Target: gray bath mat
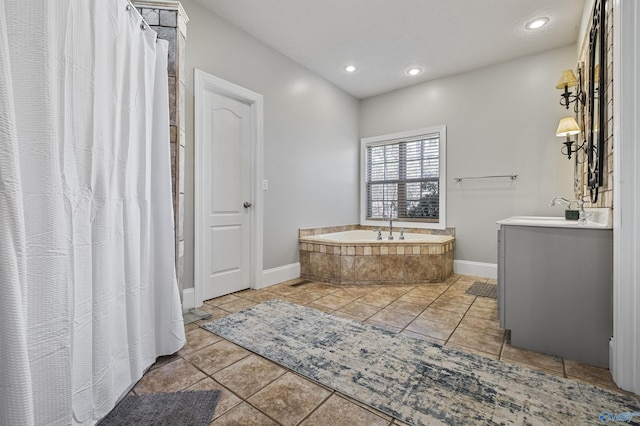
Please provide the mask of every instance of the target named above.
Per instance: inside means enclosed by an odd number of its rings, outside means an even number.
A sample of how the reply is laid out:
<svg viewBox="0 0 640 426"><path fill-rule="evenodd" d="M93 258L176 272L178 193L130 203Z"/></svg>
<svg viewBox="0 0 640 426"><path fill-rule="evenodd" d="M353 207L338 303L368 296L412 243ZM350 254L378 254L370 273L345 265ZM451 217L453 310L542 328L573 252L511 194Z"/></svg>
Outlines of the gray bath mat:
<svg viewBox="0 0 640 426"><path fill-rule="evenodd" d="M101 426L129 426L133 425L140 426L173 426L177 425L186 426L208 426L213 416L221 391L217 390L208 390L206 391L192 391L138 395L128 395L103 419L97 424Z"/></svg>
<svg viewBox="0 0 640 426"><path fill-rule="evenodd" d="M478 281L475 281L469 289L467 289L466 294L474 295L484 297L490 298L497 299L497 285Z"/></svg>

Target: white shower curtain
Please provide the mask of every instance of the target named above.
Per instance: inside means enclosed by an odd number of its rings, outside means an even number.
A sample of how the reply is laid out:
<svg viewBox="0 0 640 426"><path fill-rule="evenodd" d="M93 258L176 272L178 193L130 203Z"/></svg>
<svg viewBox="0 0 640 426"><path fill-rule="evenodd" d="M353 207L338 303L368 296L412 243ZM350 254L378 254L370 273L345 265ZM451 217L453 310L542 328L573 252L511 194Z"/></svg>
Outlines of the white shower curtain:
<svg viewBox="0 0 640 426"><path fill-rule="evenodd" d="M141 28L141 17L123 0L0 0L0 425L48 425L93 424L107 413L159 355L173 354L185 343L184 330L174 268L173 218L171 197L167 79L167 42L157 41L153 30Z"/></svg>

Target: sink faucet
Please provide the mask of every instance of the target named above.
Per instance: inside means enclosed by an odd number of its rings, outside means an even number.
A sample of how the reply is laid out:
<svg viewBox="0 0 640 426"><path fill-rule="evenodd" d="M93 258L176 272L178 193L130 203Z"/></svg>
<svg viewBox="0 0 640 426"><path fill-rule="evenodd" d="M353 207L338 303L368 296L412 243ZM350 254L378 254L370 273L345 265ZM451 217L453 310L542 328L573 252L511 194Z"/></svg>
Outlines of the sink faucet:
<svg viewBox="0 0 640 426"><path fill-rule="evenodd" d="M556 197L551 201L550 206L552 207L559 203L562 204L566 204L570 209L570 206L572 202L567 199L563 197Z"/></svg>
<svg viewBox="0 0 640 426"><path fill-rule="evenodd" d="M579 218L578 222L583 224L587 222L587 215L584 208L584 200L582 199L578 199L577 201L579 208Z"/></svg>
<svg viewBox="0 0 640 426"><path fill-rule="evenodd" d="M575 203L578 204L579 212L579 216L578 223L587 223L587 215L584 209L584 200L581 198L576 200L570 201L563 197L555 197L550 204L551 208L557 204L566 204L570 210L571 204Z"/></svg>

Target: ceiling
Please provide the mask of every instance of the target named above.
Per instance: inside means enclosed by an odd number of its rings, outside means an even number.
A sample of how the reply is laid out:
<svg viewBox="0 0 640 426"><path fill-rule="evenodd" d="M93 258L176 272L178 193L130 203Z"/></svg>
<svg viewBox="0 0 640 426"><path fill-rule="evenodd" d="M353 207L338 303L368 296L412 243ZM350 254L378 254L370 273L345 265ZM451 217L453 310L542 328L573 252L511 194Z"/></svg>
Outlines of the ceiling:
<svg viewBox="0 0 640 426"><path fill-rule="evenodd" d="M576 43L585 0L196 0L207 8L294 61L315 72L357 98L365 98L422 82L467 71ZM524 25L536 17L549 17L549 24L537 30L526 30ZM421 67L424 71L416 76L408 76L407 69L415 66ZM344 71L344 66L354 64L358 69L350 74Z"/></svg>

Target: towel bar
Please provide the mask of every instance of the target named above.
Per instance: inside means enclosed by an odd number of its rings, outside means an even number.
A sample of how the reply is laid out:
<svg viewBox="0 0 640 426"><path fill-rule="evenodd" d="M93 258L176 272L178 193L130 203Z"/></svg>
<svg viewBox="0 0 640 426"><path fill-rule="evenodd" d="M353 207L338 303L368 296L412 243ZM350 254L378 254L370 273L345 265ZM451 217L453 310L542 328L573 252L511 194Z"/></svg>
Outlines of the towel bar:
<svg viewBox="0 0 640 426"><path fill-rule="evenodd" d="M498 178L510 178L511 180L515 180L518 176L518 174L512 173L513 174L506 175L502 175L482 176L460 177L454 177L455 182L461 182L462 180L469 179L477 179Z"/></svg>

